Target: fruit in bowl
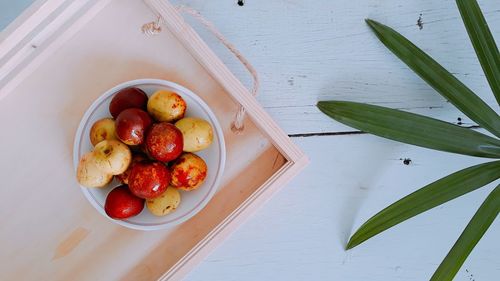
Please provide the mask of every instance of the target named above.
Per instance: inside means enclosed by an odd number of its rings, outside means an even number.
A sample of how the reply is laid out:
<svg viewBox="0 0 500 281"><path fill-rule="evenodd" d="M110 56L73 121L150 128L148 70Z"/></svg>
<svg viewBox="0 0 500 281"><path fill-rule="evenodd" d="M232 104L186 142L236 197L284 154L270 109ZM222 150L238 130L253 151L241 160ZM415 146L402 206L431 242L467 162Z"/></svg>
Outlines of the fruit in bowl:
<svg viewBox="0 0 500 281"><path fill-rule="evenodd" d="M77 179L80 184L87 187L103 187L110 183L113 177L113 175L105 172L98 168L97 162L95 156L93 152L89 152L82 156L79 162L77 169Z"/></svg>
<svg viewBox="0 0 500 281"><path fill-rule="evenodd" d="M146 110L147 107L148 97L144 91L136 87L129 87L124 89L123 89L116 93L111 101L109 105L109 111L113 118L117 118L120 113L126 109L132 108L136 108Z"/></svg>
<svg viewBox="0 0 500 281"><path fill-rule="evenodd" d="M100 170L106 173L114 175L118 175L126 171L132 159L131 152L128 146L117 140L105 140L100 142L95 146L93 154L95 159L96 165Z"/></svg>
<svg viewBox="0 0 500 281"><path fill-rule="evenodd" d="M146 204L147 208L153 215L158 216L164 216L174 211L180 205L181 197L179 192L175 187L170 186L159 196L153 199L146 200Z"/></svg>
<svg viewBox="0 0 500 281"><path fill-rule="evenodd" d="M115 122L112 118L103 118L94 123L90 130L90 140L93 146L94 146L98 143L104 140L113 140L117 139L116 135L116 131Z"/></svg>
<svg viewBox="0 0 500 281"><path fill-rule="evenodd" d="M106 198L105 205L105 211L108 216L114 219L125 219L134 216L138 214L143 210L144 206L144 199L138 197L133 194L126 185L122 185L115 188L110 192Z"/></svg>
<svg viewBox="0 0 500 281"><path fill-rule="evenodd" d="M207 166L204 160L195 154L191 153L185 153L180 156L172 166L172 179L171 184L177 188L183 190L189 191L194 190L201 186L205 179L207 174Z"/></svg>
<svg viewBox="0 0 500 281"><path fill-rule="evenodd" d="M171 122L175 121L184 117L187 107L186 103L183 98L176 93L171 91L159 90L152 95L147 104L147 110L156 121L163 122Z"/></svg>
<svg viewBox="0 0 500 281"><path fill-rule="evenodd" d="M133 194L141 198L148 199L156 198L166 190L169 184L171 178L171 174L168 168L161 162L156 161L154 162L141 162L134 164L128 177L129 187Z"/></svg>
<svg viewBox="0 0 500 281"><path fill-rule="evenodd" d="M136 153L132 155L132 159L131 162L126 171L116 176L116 178L123 184L127 184L128 186L128 179L130 175L130 173L135 163L146 161L149 159L146 156L140 153Z"/></svg>
<svg viewBox="0 0 500 281"><path fill-rule="evenodd" d="M160 80L141 80L150 81L145 84L137 84L132 81L116 87L106 93L91 106L82 120L75 141L76 161L78 161L77 178L87 199L102 213L119 224L138 229L157 229L186 220L204 207L214 193L223 170L224 156L222 132L208 106L188 90L176 84ZM185 152L185 140L191 143L191 151L202 151L200 155ZM214 174L208 174L207 163L214 165ZM199 188L202 192L185 192ZM88 141L81 141L86 136ZM101 187L96 189L84 187Z"/></svg>
<svg viewBox="0 0 500 281"><path fill-rule="evenodd" d="M174 160L180 156L183 150L183 136L180 130L175 126L169 123L165 122L160 122L162 123L157 123L152 126L147 136L146 141L146 147L148 152L150 156L159 161L166 162Z"/></svg>
<svg viewBox="0 0 500 281"><path fill-rule="evenodd" d="M200 118L188 117L180 120L175 123L175 126L182 132L184 143L183 150L187 152L193 152L200 151L207 148L212 143L213 139L213 130L211 125L207 121Z"/></svg>
<svg viewBox="0 0 500 281"><path fill-rule="evenodd" d="M116 119L116 133L119 139L123 142L128 145L139 145L143 143L147 131L152 124L151 118L148 113L140 109L134 108L130 108L124 110L120 113Z"/></svg>

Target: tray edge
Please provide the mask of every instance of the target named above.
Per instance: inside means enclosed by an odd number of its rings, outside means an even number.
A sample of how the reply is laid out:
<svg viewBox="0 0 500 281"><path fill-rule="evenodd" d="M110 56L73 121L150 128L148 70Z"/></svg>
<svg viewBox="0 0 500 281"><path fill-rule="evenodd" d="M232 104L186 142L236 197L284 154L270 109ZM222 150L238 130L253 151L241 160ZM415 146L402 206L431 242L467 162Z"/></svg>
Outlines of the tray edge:
<svg viewBox="0 0 500 281"><path fill-rule="evenodd" d="M166 0L143 0L153 11L159 14L165 19L165 23L173 34L214 79L220 83L235 100L246 108L248 116L254 120L255 125L267 136L288 162L274 174L236 209L218 225L182 258L161 276L158 280L179 279L188 273L190 269L201 261L240 225L275 193L301 171L309 162L307 157L291 140L286 134L263 109L257 101L243 85L206 44L191 26L186 23L175 7ZM36 52L33 58L0 89L0 101L48 57L75 34L112 0L100 0L92 3L86 11L81 12L76 20L64 30L42 50ZM39 0L51 8L43 13L29 16L26 20L32 20L27 26L32 32L36 27L33 20L40 20L40 16L50 17L52 11L66 4L65 0ZM6 54L18 48L17 54L25 48L33 45L33 40L27 40L26 44L7 50ZM71 12L66 8L61 11L59 15ZM0 48L6 46L4 40L0 44ZM31 33L26 31L24 39ZM13 70L24 62L12 67ZM67 22L61 22L59 27L63 25ZM20 27L23 23L16 22ZM7 33L6 38L13 34ZM81 11L86 6L82 4ZM93 0L81 0L90 2Z"/></svg>

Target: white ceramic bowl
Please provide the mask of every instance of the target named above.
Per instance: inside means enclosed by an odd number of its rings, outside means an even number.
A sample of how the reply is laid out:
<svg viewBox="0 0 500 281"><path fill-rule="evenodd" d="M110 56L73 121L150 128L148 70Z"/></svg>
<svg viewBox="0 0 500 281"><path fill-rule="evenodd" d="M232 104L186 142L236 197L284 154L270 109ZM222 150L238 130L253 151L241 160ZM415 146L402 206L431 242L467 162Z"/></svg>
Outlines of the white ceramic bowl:
<svg viewBox="0 0 500 281"><path fill-rule="evenodd" d="M115 93L124 88L133 86L142 89L150 96L157 90L163 89L173 91L179 94L187 103L186 117L198 117L207 120L212 126L214 130L214 139L212 144L209 148L195 153L205 160L208 168L207 177L203 185L196 190L187 192L181 191L181 201L179 207L173 212L161 218L150 214L146 207L139 215L125 220L115 220L108 217L104 210L104 205L107 194L115 187L121 184L116 179L105 188L88 188L81 186L81 190L90 203L103 215L116 223L133 229L144 230L151 230L164 229L181 223L189 219L202 209L209 201L217 190L224 169L226 154L222 128L213 113L205 102L191 91L173 82L156 79L139 79L120 84L109 90L94 101L84 115L77 130L74 143L73 162L76 171L79 160L83 155L93 149L89 137L90 130L95 121L105 117L111 117L108 109L109 104Z"/></svg>

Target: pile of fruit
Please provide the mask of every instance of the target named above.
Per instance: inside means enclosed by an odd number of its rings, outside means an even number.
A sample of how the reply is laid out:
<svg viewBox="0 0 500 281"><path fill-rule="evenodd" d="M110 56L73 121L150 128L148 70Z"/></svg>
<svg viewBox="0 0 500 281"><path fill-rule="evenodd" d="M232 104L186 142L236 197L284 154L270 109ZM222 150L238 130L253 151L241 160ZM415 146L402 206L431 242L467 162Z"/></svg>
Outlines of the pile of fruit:
<svg viewBox="0 0 500 281"><path fill-rule="evenodd" d="M148 210L154 215L159 216L167 215L176 209L180 203L181 196L178 190L191 191L201 186L207 176L207 166L204 160L193 153L207 148L213 141L213 129L208 121L198 118L184 117L187 106L183 98L176 93L164 90L156 91L149 99L145 92L138 88L130 87L117 92L110 103L109 110L112 117L101 119L94 123L90 131L90 141L95 148L81 157L77 170L77 180L82 186L103 188L107 186L115 176L122 184L111 191L107 196L105 203L105 213L113 219L125 219L139 214L146 204Z"/></svg>

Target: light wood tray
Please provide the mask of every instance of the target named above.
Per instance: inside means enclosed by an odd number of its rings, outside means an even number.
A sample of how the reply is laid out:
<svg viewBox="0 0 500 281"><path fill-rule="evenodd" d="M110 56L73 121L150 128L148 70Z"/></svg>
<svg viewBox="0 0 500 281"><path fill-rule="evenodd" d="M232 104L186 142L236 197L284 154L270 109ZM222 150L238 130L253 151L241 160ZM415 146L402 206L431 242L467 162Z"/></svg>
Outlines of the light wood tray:
<svg viewBox="0 0 500 281"><path fill-rule="evenodd" d="M36 3L0 35L0 125L1 129L0 188L2 222L0 229L0 280L178 280L225 238L253 212L306 165L307 159L262 109L244 86L234 76L168 2L160 0L85 0L81 1L43 0ZM131 230L112 223L96 211L85 199L76 182L71 157L74 134L84 111L103 92L119 83L137 78L159 78L173 81L190 89L202 97L214 111L224 129L227 148L227 162L221 187L209 204L195 217L173 229L149 232ZM248 114L243 135L236 135L229 129L239 104L243 104ZM166 21L162 33L152 37L145 36L140 29L142 25L155 19L160 14Z"/></svg>

